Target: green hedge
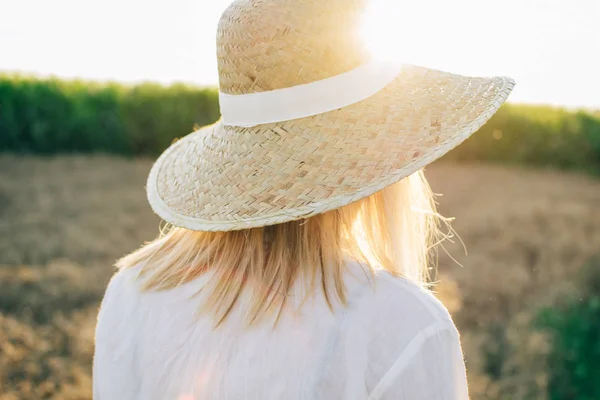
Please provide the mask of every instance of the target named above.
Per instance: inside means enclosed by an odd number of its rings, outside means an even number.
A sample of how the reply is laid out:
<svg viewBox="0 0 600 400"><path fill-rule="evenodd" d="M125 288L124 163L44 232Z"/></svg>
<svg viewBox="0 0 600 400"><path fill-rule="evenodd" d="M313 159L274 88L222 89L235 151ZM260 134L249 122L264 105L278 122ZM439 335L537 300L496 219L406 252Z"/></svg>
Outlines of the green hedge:
<svg viewBox="0 0 600 400"><path fill-rule="evenodd" d="M584 400L595 400L600 399L600 387L597 382L600 377L600 258L595 258L580 271L579 281L580 295L569 299L564 299L563 303L551 308L546 308L540 311L537 322L538 327L549 333L552 346L547 360L548 364L548 399L553 400L571 399Z"/></svg>
<svg viewBox="0 0 600 400"><path fill-rule="evenodd" d="M48 154L63 152L105 152L129 155L146 154L156 154L165 148L176 138L190 133L194 127L212 123L219 118L218 95L215 89L202 89L180 85L165 87L154 84L144 84L136 86L127 86L110 83L102 84L76 81L42 80L9 76L0 76L0 151L22 152Z"/></svg>
<svg viewBox="0 0 600 400"><path fill-rule="evenodd" d="M582 111L572 111L546 106L519 105L505 104L492 119L470 139L448 155L448 158L456 160L481 160L497 162L534 165L573 169L584 169L594 173L600 173L600 114Z"/></svg>
<svg viewBox="0 0 600 400"><path fill-rule="evenodd" d="M175 139L191 132L195 126L201 126L215 122L219 118L218 97L216 89L203 89L182 85L166 87L153 84L131 86L51 79L47 80L12 76L0 76L0 151L52 154L59 152L89 152L96 151L130 155L145 154L157 155ZM544 106L528 106L507 104L475 136L449 154L446 158L456 160L478 160L580 169L600 174L600 113L572 111Z"/></svg>

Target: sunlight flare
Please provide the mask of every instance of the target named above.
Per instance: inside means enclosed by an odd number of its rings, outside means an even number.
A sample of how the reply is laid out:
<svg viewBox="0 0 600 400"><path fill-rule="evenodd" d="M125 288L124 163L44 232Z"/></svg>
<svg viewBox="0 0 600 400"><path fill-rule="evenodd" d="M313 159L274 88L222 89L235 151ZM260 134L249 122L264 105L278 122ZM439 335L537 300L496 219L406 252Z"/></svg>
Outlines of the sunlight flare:
<svg viewBox="0 0 600 400"><path fill-rule="evenodd" d="M458 32L465 29L457 26L452 22L456 17L456 11L441 1L435 0L425 0L418 2L403 2L388 0L370 0L364 12L360 28L360 36L374 59L384 62L433 66L441 68L440 62L449 59L448 50L453 47L450 38Z"/></svg>
<svg viewBox="0 0 600 400"><path fill-rule="evenodd" d="M385 0L371 0L368 5L363 16L360 33L361 37L374 59L381 61L392 62L407 62L410 57L405 47L407 43L411 42L413 39L406 36L408 27L400 2Z"/></svg>

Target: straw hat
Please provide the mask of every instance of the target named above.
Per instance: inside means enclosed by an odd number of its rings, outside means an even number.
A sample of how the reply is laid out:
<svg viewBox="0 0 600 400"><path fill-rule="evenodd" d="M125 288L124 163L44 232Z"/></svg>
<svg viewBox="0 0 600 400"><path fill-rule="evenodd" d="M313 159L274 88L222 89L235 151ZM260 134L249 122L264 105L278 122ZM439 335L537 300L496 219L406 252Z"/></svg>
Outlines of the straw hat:
<svg viewBox="0 0 600 400"><path fill-rule="evenodd" d="M148 199L154 211L167 222L193 230L224 231L264 226L305 218L343 206L372 194L402 179L442 156L474 133L495 113L511 92L515 82L505 77L483 78L462 76L416 66L383 63L372 60L359 35L359 27L366 0L237 0L224 13L218 26L217 41L222 119L179 140L163 153L152 168L147 184Z"/></svg>

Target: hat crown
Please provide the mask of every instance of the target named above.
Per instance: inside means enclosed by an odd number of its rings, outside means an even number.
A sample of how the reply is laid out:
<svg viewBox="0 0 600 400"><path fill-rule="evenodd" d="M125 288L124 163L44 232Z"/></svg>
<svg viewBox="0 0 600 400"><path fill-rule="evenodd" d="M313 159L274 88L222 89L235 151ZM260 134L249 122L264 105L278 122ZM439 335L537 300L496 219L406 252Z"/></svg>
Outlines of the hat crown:
<svg viewBox="0 0 600 400"><path fill-rule="evenodd" d="M360 23L367 0L237 0L232 3L222 15L217 32L217 52L221 92L229 94L247 94L291 87L332 77L351 70L365 63L369 58L367 49L360 37Z"/></svg>

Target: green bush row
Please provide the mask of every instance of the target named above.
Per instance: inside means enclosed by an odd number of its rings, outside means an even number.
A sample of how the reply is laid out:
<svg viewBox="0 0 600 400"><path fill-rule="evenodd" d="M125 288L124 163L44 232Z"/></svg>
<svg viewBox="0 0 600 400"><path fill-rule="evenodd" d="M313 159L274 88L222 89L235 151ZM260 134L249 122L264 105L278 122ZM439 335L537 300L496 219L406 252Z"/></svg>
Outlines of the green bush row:
<svg viewBox="0 0 600 400"><path fill-rule="evenodd" d="M537 327L549 333L551 341L551 350L547 357L548 381L548 400L574 399L581 400L595 400L600 399L600 387L597 382L600 375L600 258L595 258L586 265L579 274L578 285L581 292L577 297L563 299L562 303L554 307L541 309L537 319Z"/></svg>
<svg viewBox="0 0 600 400"><path fill-rule="evenodd" d="M175 139L192 131L195 126L208 125L219 118L218 96L216 89L204 89L182 85L166 87L154 84L144 84L136 86L28 78L13 76L0 76L0 151L27 152L46 154L61 152L105 152L130 155L145 154L157 155ZM600 174L600 113L567 110L545 106L529 106L507 104L473 137L446 157L455 160L478 160L583 169Z"/></svg>
<svg viewBox="0 0 600 400"><path fill-rule="evenodd" d="M573 111L547 106L505 104L474 136L449 154L447 158L458 160L476 160L555 167L569 169L582 169L596 174L600 173L600 113Z"/></svg>
<svg viewBox="0 0 600 400"><path fill-rule="evenodd" d="M10 76L0 76L0 151L48 154L63 152L103 152L129 155L146 154L157 154L165 148L176 138L190 133L196 125L208 125L219 118L218 95L215 89L202 89L181 85L166 87L154 84L143 84L135 86L128 86L111 83L103 84L75 81L65 81L54 79L42 80Z"/></svg>

